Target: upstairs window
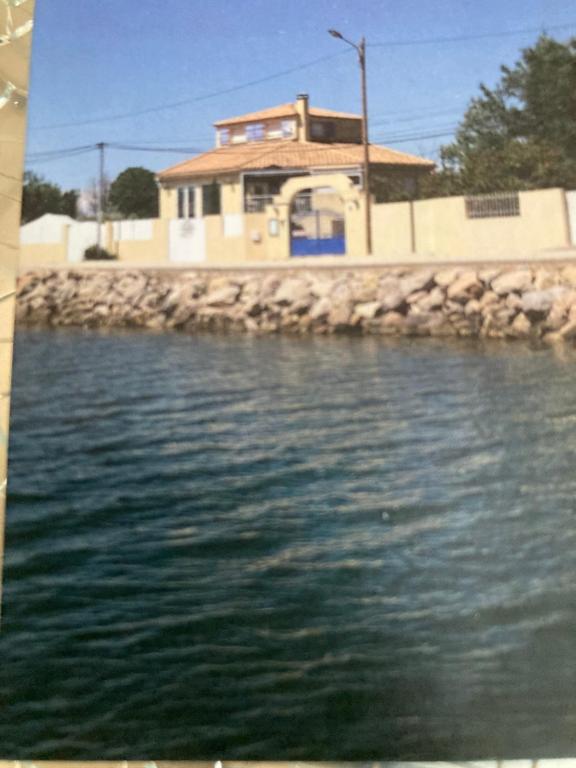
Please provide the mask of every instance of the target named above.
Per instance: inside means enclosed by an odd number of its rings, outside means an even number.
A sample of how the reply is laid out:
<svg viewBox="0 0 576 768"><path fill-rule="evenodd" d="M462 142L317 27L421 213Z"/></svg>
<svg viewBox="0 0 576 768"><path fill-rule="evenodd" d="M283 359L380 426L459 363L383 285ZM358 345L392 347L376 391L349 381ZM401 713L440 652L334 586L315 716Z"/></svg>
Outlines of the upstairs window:
<svg viewBox="0 0 576 768"><path fill-rule="evenodd" d="M247 141L260 141L265 139L265 127L263 123L253 123L246 126L246 137Z"/></svg>
<svg viewBox="0 0 576 768"><path fill-rule="evenodd" d="M230 132L228 128L220 128L219 131L219 142L220 146L227 146L230 142Z"/></svg>
<svg viewBox="0 0 576 768"><path fill-rule="evenodd" d="M232 144L243 143L246 141L246 135L245 131L241 128L233 128L230 135Z"/></svg>
<svg viewBox="0 0 576 768"><path fill-rule="evenodd" d="M290 119L284 119L282 120L276 120L267 124L267 130L266 134L268 139L290 139L294 137L295 133L295 121Z"/></svg>
<svg viewBox="0 0 576 768"><path fill-rule="evenodd" d="M310 129L311 138L316 139L330 140L334 138L335 134L335 125L331 122L312 121Z"/></svg>
<svg viewBox="0 0 576 768"><path fill-rule="evenodd" d="M295 134L295 121L293 120L286 119L282 121L281 127L282 129L282 138L293 138Z"/></svg>

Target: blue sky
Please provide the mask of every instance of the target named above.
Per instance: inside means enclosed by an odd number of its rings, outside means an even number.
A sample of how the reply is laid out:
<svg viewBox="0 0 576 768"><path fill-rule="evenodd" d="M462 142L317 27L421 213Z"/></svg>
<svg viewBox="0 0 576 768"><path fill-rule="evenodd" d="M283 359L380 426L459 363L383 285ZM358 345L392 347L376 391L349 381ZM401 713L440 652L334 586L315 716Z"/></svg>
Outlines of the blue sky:
<svg viewBox="0 0 576 768"><path fill-rule="evenodd" d="M437 159L437 150L457 123L480 82L495 84L501 63L514 64L521 48L533 43L538 33L505 35L519 29L547 29L561 41L576 33L576 9L564 0L335 0L127 0L38 0L32 66L28 153L88 145L101 141L167 147L211 148L213 141L212 124L215 120L293 100L298 92L309 92L312 105L355 112L360 112L358 69L354 52L325 32L333 26L355 41L365 34L368 42L368 76L371 141ZM66 188L85 188L96 175L96 153L87 153L72 157L32 163L28 166ZM142 165L156 171L186 158L185 154L108 150L107 171L112 178L129 165ZM485 34L503 36L433 44L416 44L420 40ZM183 105L122 119L107 119L113 116L187 100ZM276 78L214 96L209 95L298 67L302 68ZM103 118L102 122L54 127ZM557 25L571 25L564 29L551 29ZM311 66L302 65L326 57Z"/></svg>

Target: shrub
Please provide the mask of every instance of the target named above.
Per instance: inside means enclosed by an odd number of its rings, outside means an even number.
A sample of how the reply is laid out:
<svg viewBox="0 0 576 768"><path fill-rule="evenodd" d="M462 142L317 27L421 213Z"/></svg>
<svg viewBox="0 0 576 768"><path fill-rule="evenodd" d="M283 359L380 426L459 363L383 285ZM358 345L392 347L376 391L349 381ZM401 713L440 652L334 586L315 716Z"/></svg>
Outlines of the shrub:
<svg viewBox="0 0 576 768"><path fill-rule="evenodd" d="M117 256L111 253L105 249L96 245L93 245L86 249L83 256L84 260L116 260Z"/></svg>

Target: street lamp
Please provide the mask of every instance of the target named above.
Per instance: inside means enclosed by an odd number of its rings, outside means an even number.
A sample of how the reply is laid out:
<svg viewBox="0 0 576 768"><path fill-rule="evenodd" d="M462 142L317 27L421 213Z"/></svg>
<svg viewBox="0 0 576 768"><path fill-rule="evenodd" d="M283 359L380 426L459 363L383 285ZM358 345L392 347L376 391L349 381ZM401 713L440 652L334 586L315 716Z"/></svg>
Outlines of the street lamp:
<svg viewBox="0 0 576 768"><path fill-rule="evenodd" d="M366 249L368 257L372 255L371 201L370 196L370 173L369 150L368 125L367 91L366 80L366 42L363 36L359 44L356 44L347 39L338 31L330 28L328 31L330 35L345 42L357 51L361 73L361 86L363 119L362 132L362 141L364 149L364 183L365 205Z"/></svg>

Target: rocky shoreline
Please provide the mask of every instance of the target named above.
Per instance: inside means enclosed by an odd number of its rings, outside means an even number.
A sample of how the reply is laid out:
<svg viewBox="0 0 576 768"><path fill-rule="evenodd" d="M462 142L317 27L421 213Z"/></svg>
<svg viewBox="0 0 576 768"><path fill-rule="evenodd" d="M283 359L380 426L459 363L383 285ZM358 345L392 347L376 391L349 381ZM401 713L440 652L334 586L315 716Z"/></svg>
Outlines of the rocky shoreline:
<svg viewBox="0 0 576 768"><path fill-rule="evenodd" d="M174 273L137 270L40 270L22 275L17 288L17 322L27 326L74 326L96 328L141 328L190 332L205 329L259 333L357 333L416 336L448 336L523 339L552 343L576 340L576 266L551 266L472 269L464 267L436 269L420 268L391 268L234 272L191 271Z"/></svg>

